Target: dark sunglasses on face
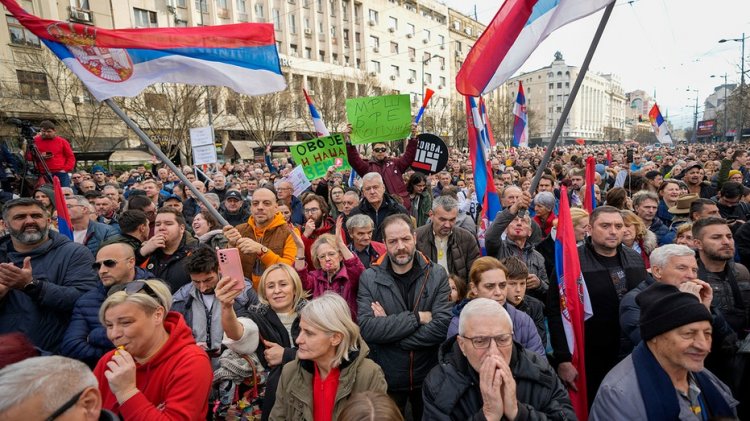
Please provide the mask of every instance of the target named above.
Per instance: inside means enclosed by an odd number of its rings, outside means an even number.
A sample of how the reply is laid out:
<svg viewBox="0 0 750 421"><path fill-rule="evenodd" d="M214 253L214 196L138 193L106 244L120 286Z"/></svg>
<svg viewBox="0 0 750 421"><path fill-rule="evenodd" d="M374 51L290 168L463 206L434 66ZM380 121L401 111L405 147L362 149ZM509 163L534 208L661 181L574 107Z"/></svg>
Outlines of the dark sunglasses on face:
<svg viewBox="0 0 750 421"><path fill-rule="evenodd" d="M93 263L92 268L96 271L98 271L101 267L103 265L108 268L112 268L116 266L119 261L114 259L105 259L105 260Z"/></svg>
<svg viewBox="0 0 750 421"><path fill-rule="evenodd" d="M373 151L377 153L380 153L385 152L388 150L385 148L373 148Z"/></svg>
<svg viewBox="0 0 750 421"><path fill-rule="evenodd" d="M114 286L108 291L108 297L117 292L124 291L128 295L132 295L138 293L143 293L155 299L157 303L161 304L161 299L151 287L143 280L136 280L123 285L118 285Z"/></svg>

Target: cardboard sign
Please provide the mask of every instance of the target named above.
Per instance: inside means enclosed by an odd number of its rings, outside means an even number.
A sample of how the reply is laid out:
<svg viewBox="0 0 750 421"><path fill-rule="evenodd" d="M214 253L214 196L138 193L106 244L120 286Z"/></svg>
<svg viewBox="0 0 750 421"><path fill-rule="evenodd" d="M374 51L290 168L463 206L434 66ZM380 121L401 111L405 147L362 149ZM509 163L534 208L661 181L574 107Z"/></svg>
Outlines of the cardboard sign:
<svg viewBox="0 0 750 421"><path fill-rule="evenodd" d="M435 135L427 133L418 134L418 147L415 158L411 166L415 170L427 174L433 174L442 171L447 165L449 156L449 152L447 147L442 139Z"/></svg>
<svg viewBox="0 0 750 421"><path fill-rule="evenodd" d="M303 168L305 176L310 180L322 177L325 175L329 167L333 166L336 171L343 171L351 168L348 162L344 138L341 134L332 134L334 135L317 138L297 144L291 147L292 158Z"/></svg>
<svg viewBox="0 0 750 421"><path fill-rule="evenodd" d="M360 144L401 140L408 137L411 131L411 114L410 95L393 95L347 99L346 104L347 117L352 126L351 140L353 144Z"/></svg>

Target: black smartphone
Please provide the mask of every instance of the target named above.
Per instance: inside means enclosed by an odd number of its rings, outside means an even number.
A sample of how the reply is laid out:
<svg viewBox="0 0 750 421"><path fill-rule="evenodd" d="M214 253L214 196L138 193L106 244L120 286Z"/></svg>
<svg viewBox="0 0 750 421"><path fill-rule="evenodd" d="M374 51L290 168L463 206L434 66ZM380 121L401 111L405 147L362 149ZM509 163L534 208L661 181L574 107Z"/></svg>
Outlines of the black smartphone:
<svg viewBox="0 0 750 421"><path fill-rule="evenodd" d="M634 153L633 149L629 149L627 150L626 159L626 163L628 163L629 164L634 162Z"/></svg>

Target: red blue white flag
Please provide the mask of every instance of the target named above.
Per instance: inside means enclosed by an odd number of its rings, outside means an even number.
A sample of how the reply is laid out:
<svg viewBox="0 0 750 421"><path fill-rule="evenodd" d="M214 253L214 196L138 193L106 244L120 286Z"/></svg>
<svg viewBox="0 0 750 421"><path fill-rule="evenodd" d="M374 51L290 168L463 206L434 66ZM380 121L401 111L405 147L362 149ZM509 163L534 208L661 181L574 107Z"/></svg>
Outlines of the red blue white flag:
<svg viewBox="0 0 750 421"><path fill-rule="evenodd" d="M57 211L57 215L58 231L67 237L71 240L74 240L74 236L72 227L72 223L70 218L64 194L61 187L61 184L57 176L53 176L53 187L55 204L55 208Z"/></svg>
<svg viewBox="0 0 750 421"><path fill-rule="evenodd" d="M576 380L577 391L569 389L570 398L579 420L586 420L588 416L584 346L584 321L594 315L587 289L582 275L568 197L567 187L563 185L561 189L557 231L555 242L555 263L558 281L561 314L569 351L572 357L571 362L578 372L578 376Z"/></svg>
<svg viewBox="0 0 750 421"><path fill-rule="evenodd" d="M311 114L313 120L313 124L315 128L317 136L320 137L325 136L329 136L330 134L321 117L312 100L305 89L302 89Z"/></svg>
<svg viewBox="0 0 750 421"><path fill-rule="evenodd" d="M492 91L510 78L523 64L540 43L555 30L571 22L591 14L605 7L614 0L508 0L503 3L498 12L469 52L456 78L456 88L462 95L478 96Z"/></svg>
<svg viewBox="0 0 750 421"><path fill-rule="evenodd" d="M654 129L655 134L660 143L667 144L671 144L673 143L669 129L668 125L662 116L659 108L657 104L654 105L649 112L649 118L652 125Z"/></svg>
<svg viewBox="0 0 750 421"><path fill-rule="evenodd" d="M586 160L585 175L585 187L586 187L584 199L583 208L590 214L596 208L595 191L595 167L596 163L593 156L589 156Z"/></svg>
<svg viewBox="0 0 750 421"><path fill-rule="evenodd" d="M286 88L286 82L281 72L273 24L252 23L199 27L128 29L111 30L75 23L41 19L26 12L13 0L0 0L19 22L47 45L84 84L95 98L100 101L116 96L133 97L154 83L179 83L228 87L241 94L259 95L280 91Z"/></svg>
<svg viewBox="0 0 750 421"><path fill-rule="evenodd" d="M496 144L492 130L490 121L487 112L486 104L482 97L479 97L479 103L480 111L484 126L484 130L488 143L491 148L494 148Z"/></svg>
<svg viewBox="0 0 750 421"><path fill-rule="evenodd" d="M529 140L527 111L525 95L522 83L523 82L519 81L519 87L515 104L513 109L514 119L514 126L512 146L515 147L528 147L528 138Z"/></svg>

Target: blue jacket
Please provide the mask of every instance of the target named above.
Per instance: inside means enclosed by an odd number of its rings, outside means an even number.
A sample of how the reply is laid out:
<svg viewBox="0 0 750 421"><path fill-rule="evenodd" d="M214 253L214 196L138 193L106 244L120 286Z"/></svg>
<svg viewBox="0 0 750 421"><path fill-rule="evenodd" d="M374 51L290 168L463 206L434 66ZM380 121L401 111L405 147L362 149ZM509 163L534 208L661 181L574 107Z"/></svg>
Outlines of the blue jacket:
<svg viewBox="0 0 750 421"><path fill-rule="evenodd" d="M669 208L662 198L660 199L657 210L656 217L662 221L667 227L671 226L672 222L675 216L669 212Z"/></svg>
<svg viewBox="0 0 750 421"><path fill-rule="evenodd" d="M90 250L93 256L95 257L101 245L110 238L119 234L119 225L117 229L113 226L98 222L93 221L89 221L86 236L83 244Z"/></svg>
<svg viewBox="0 0 750 421"><path fill-rule="evenodd" d="M66 237L54 231L49 231L49 240L28 253L19 253L14 250L10 236L6 236L0 239L0 262L12 263L21 268L25 257L30 256L33 276L39 283L39 287L29 292L14 289L9 291L4 298L0 299L0 333L19 332L26 334L35 346L51 353L57 353L76 301L82 294L97 287L98 277L92 266L94 259L90 252L84 246L74 243Z"/></svg>
<svg viewBox="0 0 750 421"><path fill-rule="evenodd" d="M291 214L292 212L291 220L293 224L300 226L304 225L306 220L305 217L302 202L295 196L291 196Z"/></svg>
<svg viewBox="0 0 750 421"><path fill-rule="evenodd" d="M649 229L652 232L657 236L658 246L674 243L676 236L676 231L670 230L668 226L664 224L660 218L655 217Z"/></svg>
<svg viewBox="0 0 750 421"><path fill-rule="evenodd" d="M100 282L96 288L82 295L75 303L70 323L64 334L60 351L61 355L73 358L82 361L93 368L102 356L114 347L107 336L106 329L101 324L98 317L100 307L107 297L108 289ZM153 274L141 268L136 265L134 280L154 278Z"/></svg>

